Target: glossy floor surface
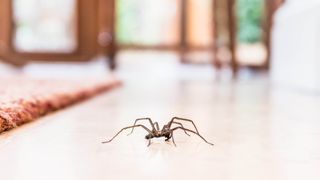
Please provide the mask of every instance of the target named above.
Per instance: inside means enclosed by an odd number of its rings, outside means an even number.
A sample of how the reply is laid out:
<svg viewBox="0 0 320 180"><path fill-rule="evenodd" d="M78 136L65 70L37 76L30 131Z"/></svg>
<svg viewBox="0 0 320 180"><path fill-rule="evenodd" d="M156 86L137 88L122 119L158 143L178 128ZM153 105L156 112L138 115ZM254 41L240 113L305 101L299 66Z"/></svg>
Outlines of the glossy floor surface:
<svg viewBox="0 0 320 180"><path fill-rule="evenodd" d="M65 179L69 180L134 179L201 179L238 180L303 179L320 179L320 99L319 95L272 86L265 75L251 76L250 73L237 81L231 81L228 77L228 72L223 72L221 77L217 77L210 67L179 65L176 57L172 54L160 55L151 53L142 55L136 54L121 54L117 75L124 80L124 86L114 91L105 93L90 100L50 115L6 133L0 135L0 179L11 180L45 180ZM162 139L155 139L149 148L143 136L147 133L142 129L136 129L131 136L125 136L129 131L122 134L109 144L101 144L101 142L111 137L122 127L133 124L135 118L149 117L163 125L173 116L187 117L194 120L201 134L216 145L212 147L193 134L190 138L180 131L175 132L176 147L170 142L166 142Z"/></svg>

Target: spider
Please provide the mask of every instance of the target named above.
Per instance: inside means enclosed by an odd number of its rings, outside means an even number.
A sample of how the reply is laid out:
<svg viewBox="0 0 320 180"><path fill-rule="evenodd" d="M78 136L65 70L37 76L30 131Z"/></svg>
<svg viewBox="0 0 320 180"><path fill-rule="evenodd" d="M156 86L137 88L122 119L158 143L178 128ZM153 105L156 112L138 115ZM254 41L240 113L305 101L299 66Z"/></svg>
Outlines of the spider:
<svg viewBox="0 0 320 180"><path fill-rule="evenodd" d="M215 145L206 140L205 138L200 135L197 128L192 120L183 118L175 117L173 117L166 125L165 124L161 130L160 130L158 122L154 122L149 118L137 118L132 126L125 127L123 128L109 140L101 143L108 143L110 142L124 130L128 129L132 129L130 133L128 135L132 134L135 127L141 127L147 131L148 133L145 137L145 139L149 140L148 145L149 146L150 146L152 138L156 138L165 137L165 141L170 141L168 140L172 138L172 142L176 147L176 144L174 140L173 133L174 131L179 129L183 130L186 135L190 136L189 132L197 135L207 143L211 145ZM193 124L194 130L192 130L185 128L181 122L182 121L186 122L190 122ZM151 124L152 130L141 124L137 124L138 121L147 121ZM174 124L179 125L176 127L172 128L170 127Z"/></svg>

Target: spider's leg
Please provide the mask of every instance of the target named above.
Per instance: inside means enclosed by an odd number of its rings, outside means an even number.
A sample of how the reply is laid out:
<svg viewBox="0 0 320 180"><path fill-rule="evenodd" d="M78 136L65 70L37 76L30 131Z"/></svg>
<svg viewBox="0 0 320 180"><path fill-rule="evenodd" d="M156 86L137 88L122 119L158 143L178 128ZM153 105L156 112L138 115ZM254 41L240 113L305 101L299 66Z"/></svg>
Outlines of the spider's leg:
<svg viewBox="0 0 320 180"><path fill-rule="evenodd" d="M165 141L169 141L169 140L172 136L172 132L169 136L169 137L166 138Z"/></svg>
<svg viewBox="0 0 320 180"><path fill-rule="evenodd" d="M148 133L152 133L152 131L148 129L148 128L143 125L138 124L140 125L135 125L126 127L121 129L117 134L113 136L110 140L102 142L103 143L109 143L110 142L118 135L124 130L137 127L141 127L145 129Z"/></svg>
<svg viewBox="0 0 320 180"><path fill-rule="evenodd" d="M154 122L153 124L154 124L158 131L160 130L158 122Z"/></svg>
<svg viewBox="0 0 320 180"><path fill-rule="evenodd" d="M176 122L172 122L172 124L176 124L181 126L183 128L185 127L181 124L183 123ZM184 130L185 134L189 136L191 135L187 133L188 132Z"/></svg>
<svg viewBox="0 0 320 180"><path fill-rule="evenodd" d="M138 121L147 120L150 122L152 129L152 131L155 130L154 124L153 123L151 119L149 118L140 118L136 119L133 126L135 126ZM132 128L131 132L127 135L129 135L133 133L134 128Z"/></svg>
<svg viewBox="0 0 320 180"><path fill-rule="evenodd" d="M149 147L151 143L151 139L150 138L147 146L148 147Z"/></svg>
<svg viewBox="0 0 320 180"><path fill-rule="evenodd" d="M183 118L175 117L174 116L168 124L169 124L169 129L174 121L175 120L185 121L190 122L192 123L197 133L199 133L199 132L195 124L192 120Z"/></svg>
<svg viewBox="0 0 320 180"><path fill-rule="evenodd" d="M174 140L173 133L172 131L171 133L172 141L175 147L177 146Z"/></svg>
<svg viewBox="0 0 320 180"><path fill-rule="evenodd" d="M177 128L173 128L171 131L172 135L174 133L172 132L178 129L180 129L196 134L197 135L207 143L207 144L214 145L214 144L209 142L202 136L198 133L192 130L180 127L175 127Z"/></svg>

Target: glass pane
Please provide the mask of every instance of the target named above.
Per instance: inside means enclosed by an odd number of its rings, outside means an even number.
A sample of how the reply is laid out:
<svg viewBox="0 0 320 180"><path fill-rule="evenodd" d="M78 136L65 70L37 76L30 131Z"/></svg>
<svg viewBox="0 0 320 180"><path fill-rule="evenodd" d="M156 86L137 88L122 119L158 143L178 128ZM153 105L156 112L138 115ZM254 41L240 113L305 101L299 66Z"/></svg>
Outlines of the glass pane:
<svg viewBox="0 0 320 180"><path fill-rule="evenodd" d="M237 22L238 26L237 37L237 47L236 54L240 64L251 65L263 65L266 61L267 55L267 51L263 41L264 41L264 31L263 29L264 17L265 0L237 0Z"/></svg>
<svg viewBox="0 0 320 180"><path fill-rule="evenodd" d="M76 11L76 0L13 0L13 17L15 27L13 43L14 41L14 47L17 51L24 52L62 52L66 53L76 51L77 44Z"/></svg>
<svg viewBox="0 0 320 180"><path fill-rule="evenodd" d="M148 45L169 45L178 44L179 40L179 0L117 0L117 43L131 45L129 44Z"/></svg>
<svg viewBox="0 0 320 180"><path fill-rule="evenodd" d="M188 3L188 16L187 39L188 44L192 46L209 46L213 44L213 0L189 0Z"/></svg>

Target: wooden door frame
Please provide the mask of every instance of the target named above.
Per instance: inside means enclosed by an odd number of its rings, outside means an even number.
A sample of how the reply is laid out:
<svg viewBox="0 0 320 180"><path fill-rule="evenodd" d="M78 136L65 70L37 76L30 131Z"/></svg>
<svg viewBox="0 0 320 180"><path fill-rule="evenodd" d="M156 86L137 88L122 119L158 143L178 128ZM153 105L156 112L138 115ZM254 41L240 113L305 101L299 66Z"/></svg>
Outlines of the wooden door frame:
<svg viewBox="0 0 320 180"><path fill-rule="evenodd" d="M116 23L116 0L98 0L98 50L98 54L109 58L108 61L109 66L112 70L116 68L116 62L115 57L118 50L118 48L116 44L116 39L115 35L116 29L115 25Z"/></svg>

